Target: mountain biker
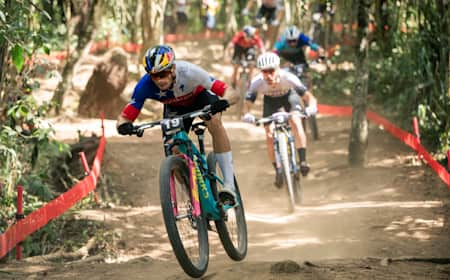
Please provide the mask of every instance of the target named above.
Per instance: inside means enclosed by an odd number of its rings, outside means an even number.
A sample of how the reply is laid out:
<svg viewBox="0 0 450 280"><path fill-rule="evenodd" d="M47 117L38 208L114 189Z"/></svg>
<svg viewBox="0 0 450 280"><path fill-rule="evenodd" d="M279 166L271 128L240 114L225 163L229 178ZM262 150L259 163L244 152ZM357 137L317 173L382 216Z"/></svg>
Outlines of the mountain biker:
<svg viewBox="0 0 450 280"><path fill-rule="evenodd" d="M304 51L305 47L309 46L312 50L317 51L323 55L324 51L320 46L315 43L307 36L303 33L295 26L288 26L282 36L274 43L273 51L279 55L283 59L295 65L302 64L307 64L306 56Z"/></svg>
<svg viewBox="0 0 450 280"><path fill-rule="evenodd" d="M156 100L164 104L163 118L173 117L201 109L207 105L213 103L223 97L227 88L225 83L212 77L202 68L189 62L175 59L175 52L169 45L156 45L146 51L143 61L143 65L147 73L140 79L135 87L131 100L123 109L118 117L117 126L118 133L122 135L131 135L133 131L133 123L140 113L146 99ZM233 203L235 198L234 172L232 162L232 153L229 139L223 125L219 113L211 116L209 120L205 120L208 130L212 136L213 148L224 177L225 187L219 194L219 199ZM194 119L184 119L184 127L188 131ZM166 141L168 136L164 135Z"/></svg>
<svg viewBox="0 0 450 280"><path fill-rule="evenodd" d="M324 54L324 50L307 36L303 33L295 26L288 26L282 36L275 42L274 46L273 51L279 55L283 60L287 61L287 66L291 66L302 65L302 77L298 77L307 85L311 93L311 81L307 72L308 66L307 59L305 53L305 48L309 47L313 50L318 52L321 56Z"/></svg>
<svg viewBox="0 0 450 280"><path fill-rule="evenodd" d="M289 72L279 68L280 64L280 59L278 55L272 52L266 52L258 57L257 62L257 67L262 71L252 81L246 97L246 104L244 111L243 121L251 123L255 122L255 117L250 111L258 95L263 95L263 112L262 117L269 117L280 109L287 111L296 111L299 99L298 95L309 104L304 110L305 114L309 116L314 115L317 111L317 103L315 97L309 92L307 88L296 76ZM295 140L295 145L298 152L300 163L300 170L303 176L307 175L310 169L306 159L306 136L302 124L300 115L294 113L293 117L289 120ZM268 155L276 171L275 186L281 187L283 178L281 170L276 166L273 145L273 140L272 129L270 125L265 125L266 141L268 151Z"/></svg>
<svg viewBox="0 0 450 280"><path fill-rule="evenodd" d="M236 88L237 79L237 75L241 60L245 59L249 62L249 80L251 80L253 69L257 54L256 49L257 47L262 54L265 50L264 45L260 37L256 34L256 30L254 27L247 25L240 31L235 34L229 44L226 50L230 50L233 46L234 48L233 54L232 58L233 70L231 81L232 88Z"/></svg>
<svg viewBox="0 0 450 280"><path fill-rule="evenodd" d="M261 24L264 17L265 18L265 22L273 26L278 26L282 20L284 8L283 0L262 0L261 5L258 10L256 16L256 23ZM249 0L245 8L241 12L244 16L248 15L251 8L255 0Z"/></svg>

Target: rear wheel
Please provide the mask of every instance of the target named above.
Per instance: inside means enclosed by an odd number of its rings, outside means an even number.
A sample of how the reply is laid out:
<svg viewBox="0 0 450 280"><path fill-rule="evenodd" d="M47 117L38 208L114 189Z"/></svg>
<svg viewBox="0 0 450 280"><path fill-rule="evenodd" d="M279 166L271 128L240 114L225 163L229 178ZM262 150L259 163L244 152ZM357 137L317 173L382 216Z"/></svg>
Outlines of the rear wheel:
<svg viewBox="0 0 450 280"><path fill-rule="evenodd" d="M245 258L247 251L248 242L247 237L247 228L243 203L236 178L234 178L235 188L236 186L237 205L226 210L225 216L215 222L219 237L224 248L228 256L235 261L239 261ZM210 153L207 159L208 169L214 172L218 177L223 178L214 153ZM211 180L211 187L214 194L217 195L218 191L221 186L216 180Z"/></svg>
<svg viewBox="0 0 450 280"><path fill-rule="evenodd" d="M207 270L209 259L209 248L206 223L203 217L193 215L193 206L190 188L189 170L185 160L177 156L169 156L162 162L160 173L160 198L163 217L169 239L176 257L180 265L187 274L192 277L201 277Z"/></svg>

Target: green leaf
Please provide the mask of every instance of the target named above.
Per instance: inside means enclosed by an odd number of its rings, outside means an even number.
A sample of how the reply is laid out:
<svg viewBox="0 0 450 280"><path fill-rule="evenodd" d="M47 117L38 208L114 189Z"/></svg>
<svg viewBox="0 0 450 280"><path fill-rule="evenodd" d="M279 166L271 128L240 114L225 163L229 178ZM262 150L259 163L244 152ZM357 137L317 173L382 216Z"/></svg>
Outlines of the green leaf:
<svg viewBox="0 0 450 280"><path fill-rule="evenodd" d="M50 48L47 46L43 46L43 51L44 49L45 54L49 55L50 53Z"/></svg>
<svg viewBox="0 0 450 280"><path fill-rule="evenodd" d="M25 59L24 58L24 50L21 46L17 45L15 45L11 51L12 59L15 66L18 72L19 72L22 70L24 63Z"/></svg>

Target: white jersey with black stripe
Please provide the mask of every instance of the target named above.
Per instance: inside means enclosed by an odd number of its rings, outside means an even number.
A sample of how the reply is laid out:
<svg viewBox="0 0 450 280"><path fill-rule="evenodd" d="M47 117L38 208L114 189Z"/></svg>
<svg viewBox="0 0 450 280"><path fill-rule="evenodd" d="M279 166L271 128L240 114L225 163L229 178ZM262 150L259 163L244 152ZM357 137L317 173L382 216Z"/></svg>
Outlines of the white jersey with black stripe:
<svg viewBox="0 0 450 280"><path fill-rule="evenodd" d="M289 93L290 89L294 89L301 97L307 91L307 87L300 81L298 77L291 73L283 69L279 69L277 77L276 82L270 85L264 80L262 72L252 79L248 94L248 96L266 95L272 97L280 97L285 95Z"/></svg>

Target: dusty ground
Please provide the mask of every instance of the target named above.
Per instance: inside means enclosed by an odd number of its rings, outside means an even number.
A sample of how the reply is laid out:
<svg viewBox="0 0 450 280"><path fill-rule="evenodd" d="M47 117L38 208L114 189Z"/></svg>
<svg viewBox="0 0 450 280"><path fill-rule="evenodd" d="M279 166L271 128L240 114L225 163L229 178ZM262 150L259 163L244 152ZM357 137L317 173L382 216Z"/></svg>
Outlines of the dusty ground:
<svg viewBox="0 0 450 280"><path fill-rule="evenodd" d="M235 263L226 256L216 235L210 234L211 251L210 266L203 279L366 279L450 279L450 191L431 170L417 161L414 152L376 126L371 125L368 163L366 168L352 169L347 166L347 151L350 122L348 118L319 117L320 140L309 142L308 157L313 170L304 182L303 205L290 215L286 213L286 196L273 186L274 173L266 157L263 129L235 121L225 115L225 124L232 140L235 167L245 205L249 239L248 256L241 262ZM160 211L157 175L162 157L160 132L156 129L150 131L142 138L116 136L113 121L106 124L107 144L103 165L104 181L98 191L106 205L79 213L83 217L101 221L108 230L117 234L112 245L114 254L107 257L91 256L82 261L55 263L45 261L45 256L37 262L32 263L25 261L0 264L0 279L188 279L177 263L167 239ZM288 260L299 264L297 271L288 274L278 267L280 263L289 264ZM83 128L98 124L98 120L84 120ZM60 133L60 137L71 138L74 128ZM227 73L228 67L219 73Z"/></svg>

